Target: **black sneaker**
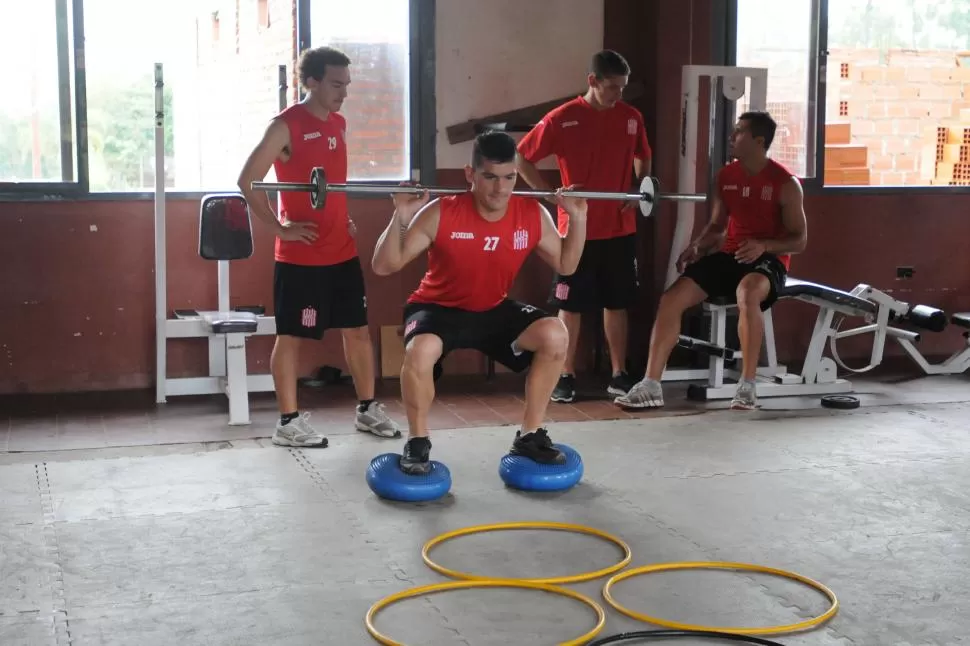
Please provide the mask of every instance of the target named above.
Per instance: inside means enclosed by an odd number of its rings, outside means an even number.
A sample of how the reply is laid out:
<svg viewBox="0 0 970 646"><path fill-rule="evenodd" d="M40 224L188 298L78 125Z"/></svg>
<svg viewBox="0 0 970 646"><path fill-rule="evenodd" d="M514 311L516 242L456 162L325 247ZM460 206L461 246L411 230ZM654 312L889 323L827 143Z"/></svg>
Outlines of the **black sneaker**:
<svg viewBox="0 0 970 646"><path fill-rule="evenodd" d="M551 401L561 403L571 403L575 397L575 376L568 374L562 374L551 396Z"/></svg>
<svg viewBox="0 0 970 646"><path fill-rule="evenodd" d="M535 431L523 435L521 430L516 432L516 436L509 454L526 457L543 464L564 464L566 460L565 454L554 447L551 439L545 429L540 428Z"/></svg>
<svg viewBox="0 0 970 646"><path fill-rule="evenodd" d="M628 394L630 390L637 381L633 379L624 371L613 376L607 390L610 395L617 396L624 396Z"/></svg>
<svg viewBox="0 0 970 646"><path fill-rule="evenodd" d="M406 443L400 461L400 467L402 471L410 475L423 475L428 473L430 469L430 455L431 443L429 438L425 437L412 437Z"/></svg>

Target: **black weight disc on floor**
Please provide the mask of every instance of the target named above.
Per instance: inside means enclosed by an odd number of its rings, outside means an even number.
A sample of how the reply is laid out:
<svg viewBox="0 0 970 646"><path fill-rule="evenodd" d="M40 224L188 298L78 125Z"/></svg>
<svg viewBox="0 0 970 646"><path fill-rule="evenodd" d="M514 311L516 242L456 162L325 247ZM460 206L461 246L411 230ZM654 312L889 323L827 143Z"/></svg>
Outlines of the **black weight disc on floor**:
<svg viewBox="0 0 970 646"><path fill-rule="evenodd" d="M823 407L838 409L855 409L860 407L860 400L856 397L848 395L834 395L826 395L821 397L821 403Z"/></svg>

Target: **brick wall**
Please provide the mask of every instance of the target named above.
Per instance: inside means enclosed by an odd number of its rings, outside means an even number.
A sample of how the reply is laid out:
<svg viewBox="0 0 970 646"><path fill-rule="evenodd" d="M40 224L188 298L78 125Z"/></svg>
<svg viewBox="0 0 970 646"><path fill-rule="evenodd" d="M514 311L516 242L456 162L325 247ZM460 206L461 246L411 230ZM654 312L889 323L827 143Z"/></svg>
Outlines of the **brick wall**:
<svg viewBox="0 0 970 646"><path fill-rule="evenodd" d="M296 70L296 0L211 0L198 11L198 96L203 98L184 110L183 126L194 118L198 135L197 146L183 146L184 155L199 166L199 181L205 189L234 186L239 169L271 117L278 112L278 66L285 63L288 71L288 104L300 99ZM409 135L406 124L408 94L406 87L409 65L406 44L335 42L352 59L352 86L341 113L348 121L350 179L393 178L409 175ZM274 179L272 168L267 179Z"/></svg>
<svg viewBox="0 0 970 646"><path fill-rule="evenodd" d="M294 75L296 34L295 3L291 0L211 0L198 12L198 101L195 106L198 134L199 181L204 188L234 186L241 165L265 129L268 121L278 110L278 66L285 63L289 72L289 102L297 97ZM181 134L176 124L176 137Z"/></svg>
<svg viewBox="0 0 970 646"><path fill-rule="evenodd" d="M960 110L970 107L970 68L958 66L957 52L933 50L900 50L832 49L829 59L826 105L827 125L844 124L848 127L848 144L831 146L834 140L827 141L826 160L826 184L927 185L938 175L936 167L938 128L953 126L960 122ZM868 178L853 169L868 168ZM865 158L860 160L858 151L850 146L861 147ZM839 167L847 169L840 174Z"/></svg>
<svg viewBox="0 0 970 646"><path fill-rule="evenodd" d="M351 74L352 80L348 95L341 112L348 122L348 174L350 179L396 179L410 176L410 136L408 120L410 94L408 90L409 62L406 44L380 43L362 43L339 41L331 44L346 53L352 60Z"/></svg>

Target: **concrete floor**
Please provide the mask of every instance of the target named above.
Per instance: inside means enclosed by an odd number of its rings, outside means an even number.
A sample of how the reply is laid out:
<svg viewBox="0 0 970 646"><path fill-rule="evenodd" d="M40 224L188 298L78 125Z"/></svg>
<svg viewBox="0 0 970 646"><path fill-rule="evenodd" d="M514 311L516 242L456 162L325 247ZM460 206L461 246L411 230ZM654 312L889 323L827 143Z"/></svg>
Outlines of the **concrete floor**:
<svg viewBox="0 0 970 646"><path fill-rule="evenodd" d="M327 429L332 445L324 450L290 450L271 446L266 427L252 427L249 439L135 445L0 453L0 645L341 645L374 643L364 628L364 613L381 597L413 586L446 580L421 562L421 544L435 535L464 526L522 520L585 524L620 536L633 550L632 566L669 561L740 561L790 570L824 583L839 596L839 615L816 631L767 637L790 645L848 644L890 646L961 644L970 638L970 398L965 377L863 387L864 408L836 411L766 401L766 410L747 414L707 408L618 420L558 422L550 426L554 439L577 447L586 462L584 481L567 493L536 495L506 490L495 472L515 430L508 426L435 431L433 456L451 467L455 486L443 501L421 506L376 500L363 479L368 461L378 453L400 450L401 443L362 435L342 426ZM377 628L404 644L554 644L580 635L594 625L593 615L576 601L527 590L494 589L449 592L401 602L378 615ZM788 624L821 613L828 606L821 595L802 585L767 575L699 570L646 575L616 585L616 599L640 611L682 622L726 626ZM459 538L434 550L436 561L453 568L496 576L551 577L606 567L621 558L617 548L589 536L521 529ZM604 603L601 579L570 586L602 604L609 617L602 635L657 628L625 618ZM727 643L707 640L677 640L681 643Z"/></svg>

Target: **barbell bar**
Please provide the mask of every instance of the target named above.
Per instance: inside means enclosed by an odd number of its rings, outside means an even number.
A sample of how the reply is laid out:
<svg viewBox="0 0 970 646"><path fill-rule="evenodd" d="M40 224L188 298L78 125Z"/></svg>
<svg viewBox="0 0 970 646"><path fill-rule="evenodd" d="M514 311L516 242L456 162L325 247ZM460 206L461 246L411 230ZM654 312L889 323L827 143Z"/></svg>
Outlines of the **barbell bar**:
<svg viewBox="0 0 970 646"><path fill-rule="evenodd" d="M363 184L327 183L325 168L316 167L311 171L310 183L270 182L253 182L251 186L252 190L298 192L309 192L313 209L321 209L325 207L327 192L337 192L351 194L388 194L401 193L439 195L459 194L467 192L467 188L428 187L384 184L367 185ZM691 194L659 193L659 182L654 177L646 177L642 180L639 193L630 193L579 190L562 192L562 196L598 200L637 201L641 212L645 217L650 216L656 200L671 200L697 202L705 202L708 196L702 194ZM556 191L548 190L514 190L511 194L540 199L555 199Z"/></svg>

